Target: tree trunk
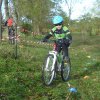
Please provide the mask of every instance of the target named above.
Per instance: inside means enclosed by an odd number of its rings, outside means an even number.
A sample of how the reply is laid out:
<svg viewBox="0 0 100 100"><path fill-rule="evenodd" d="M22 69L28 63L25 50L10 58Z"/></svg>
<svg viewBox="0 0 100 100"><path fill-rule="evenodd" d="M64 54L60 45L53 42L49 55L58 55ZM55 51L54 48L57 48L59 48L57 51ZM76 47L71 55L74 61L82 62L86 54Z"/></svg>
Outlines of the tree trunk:
<svg viewBox="0 0 100 100"><path fill-rule="evenodd" d="M8 3L8 0L4 0L5 10L6 19L8 19L9 15Z"/></svg>
<svg viewBox="0 0 100 100"><path fill-rule="evenodd" d="M0 0L0 40L2 40L2 14L1 10L2 4L2 0Z"/></svg>

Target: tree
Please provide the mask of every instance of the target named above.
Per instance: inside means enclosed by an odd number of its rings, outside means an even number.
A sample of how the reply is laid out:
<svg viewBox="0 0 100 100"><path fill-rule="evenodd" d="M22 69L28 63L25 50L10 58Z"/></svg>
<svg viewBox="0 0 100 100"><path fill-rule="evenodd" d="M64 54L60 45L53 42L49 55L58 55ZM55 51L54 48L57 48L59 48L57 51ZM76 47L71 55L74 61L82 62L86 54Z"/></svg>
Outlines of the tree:
<svg viewBox="0 0 100 100"><path fill-rule="evenodd" d="M100 18L98 17L94 17L93 19L92 17L92 21L93 25L92 23L93 31L94 35L96 35L100 34Z"/></svg>
<svg viewBox="0 0 100 100"><path fill-rule="evenodd" d="M92 16L100 17L100 0L96 0L96 1L93 8L92 7L91 13L94 15Z"/></svg>
<svg viewBox="0 0 100 100"><path fill-rule="evenodd" d="M0 40L2 40L2 13L1 9L2 5L2 0L0 0Z"/></svg>
<svg viewBox="0 0 100 100"><path fill-rule="evenodd" d="M7 20L9 16L9 11L8 4L8 0L4 0L5 10L5 14Z"/></svg>
<svg viewBox="0 0 100 100"><path fill-rule="evenodd" d="M75 4L81 1L79 0L62 0L62 2L66 3L66 6L68 10L67 13L68 11L67 16L68 14L68 21L70 27L71 21L71 17L73 10Z"/></svg>
<svg viewBox="0 0 100 100"><path fill-rule="evenodd" d="M40 33L42 31L43 27L47 27L47 21L48 23L51 16L51 10L53 7L54 6L52 2L50 1L52 0L41 0L41 3L40 0L14 0L14 5L16 9L16 10L18 13L19 20L23 18L24 17L29 18L32 22L33 27L33 31L36 33Z"/></svg>

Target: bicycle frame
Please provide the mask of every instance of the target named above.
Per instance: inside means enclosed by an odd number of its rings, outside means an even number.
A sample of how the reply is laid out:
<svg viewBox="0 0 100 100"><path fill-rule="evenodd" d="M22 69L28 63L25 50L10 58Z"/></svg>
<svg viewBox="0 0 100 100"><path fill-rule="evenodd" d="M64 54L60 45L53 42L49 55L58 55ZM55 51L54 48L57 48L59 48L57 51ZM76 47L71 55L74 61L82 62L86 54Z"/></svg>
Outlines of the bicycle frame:
<svg viewBox="0 0 100 100"><path fill-rule="evenodd" d="M57 61L60 63L62 62L62 56L61 58L62 54L62 50L59 54L57 51L57 45L58 44L54 43L53 48L53 50L57 52L56 57L57 57Z"/></svg>
<svg viewBox="0 0 100 100"><path fill-rule="evenodd" d="M57 47L56 42L53 46L53 50L48 52L50 53L49 54L53 55L54 59L53 58L54 61L53 62L52 69L50 70L54 70L55 64L57 60L57 53L56 49Z"/></svg>
<svg viewBox="0 0 100 100"><path fill-rule="evenodd" d="M55 67L56 60L58 65L58 63L61 64L62 62L61 52L62 53L61 51L58 55L57 48L57 44L55 43L54 42L53 49L52 51L49 51L49 55L50 54L54 56L54 60L53 65ZM52 70L54 69L53 67Z"/></svg>

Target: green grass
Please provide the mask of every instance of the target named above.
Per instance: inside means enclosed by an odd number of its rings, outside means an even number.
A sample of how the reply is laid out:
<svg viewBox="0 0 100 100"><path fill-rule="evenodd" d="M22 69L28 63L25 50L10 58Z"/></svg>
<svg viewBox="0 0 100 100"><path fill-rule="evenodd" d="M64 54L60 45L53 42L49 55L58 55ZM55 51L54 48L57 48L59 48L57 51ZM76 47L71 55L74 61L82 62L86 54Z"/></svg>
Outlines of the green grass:
<svg viewBox="0 0 100 100"><path fill-rule="evenodd" d="M65 100L69 93L67 82L63 82L61 79L60 74L58 76L56 80L55 79L52 85L47 87L42 84L41 75L41 70L44 59L51 47L47 45L41 45L31 42L32 43L26 42L28 43L24 42L18 43L18 57L16 60L14 56L15 54L15 46L13 45L8 44L7 41L3 41L5 42L0 43L0 100ZM71 85L71 87L75 87L77 89L77 93L74 94L74 93L70 95L69 100L100 100L100 51L100 43L99 36L94 36L90 37L88 36L85 42L83 42L82 37L78 34L73 34L73 42L70 48L70 52L71 64L72 64L70 80L68 81ZM34 41L32 39L31 37L31 41L32 41ZM28 38L27 41L30 41Z"/></svg>

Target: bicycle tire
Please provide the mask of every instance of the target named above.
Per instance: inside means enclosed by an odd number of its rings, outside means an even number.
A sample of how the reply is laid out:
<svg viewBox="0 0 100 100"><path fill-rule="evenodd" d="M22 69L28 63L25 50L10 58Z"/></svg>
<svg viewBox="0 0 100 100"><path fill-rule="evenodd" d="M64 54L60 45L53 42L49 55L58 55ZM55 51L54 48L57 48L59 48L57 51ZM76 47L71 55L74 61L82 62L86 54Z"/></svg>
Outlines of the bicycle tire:
<svg viewBox="0 0 100 100"><path fill-rule="evenodd" d="M12 31L12 39L11 40L12 44L15 44L15 34L13 30Z"/></svg>
<svg viewBox="0 0 100 100"><path fill-rule="evenodd" d="M61 76L63 81L68 81L69 79L71 69L71 65L70 60L67 60L66 57L64 57L62 62L61 69Z"/></svg>
<svg viewBox="0 0 100 100"><path fill-rule="evenodd" d="M15 38L13 36L12 40L12 44L15 44Z"/></svg>
<svg viewBox="0 0 100 100"><path fill-rule="evenodd" d="M9 40L11 44L15 44L15 34L13 29L11 29L13 28L9 29L9 34L10 32L9 36Z"/></svg>
<svg viewBox="0 0 100 100"><path fill-rule="evenodd" d="M53 63L54 59L53 61L54 57L52 54L48 54L46 58L44 65L43 63L42 72L42 79L44 84L48 86L49 85L53 82L54 77L55 73L55 65L53 65L54 61Z"/></svg>

